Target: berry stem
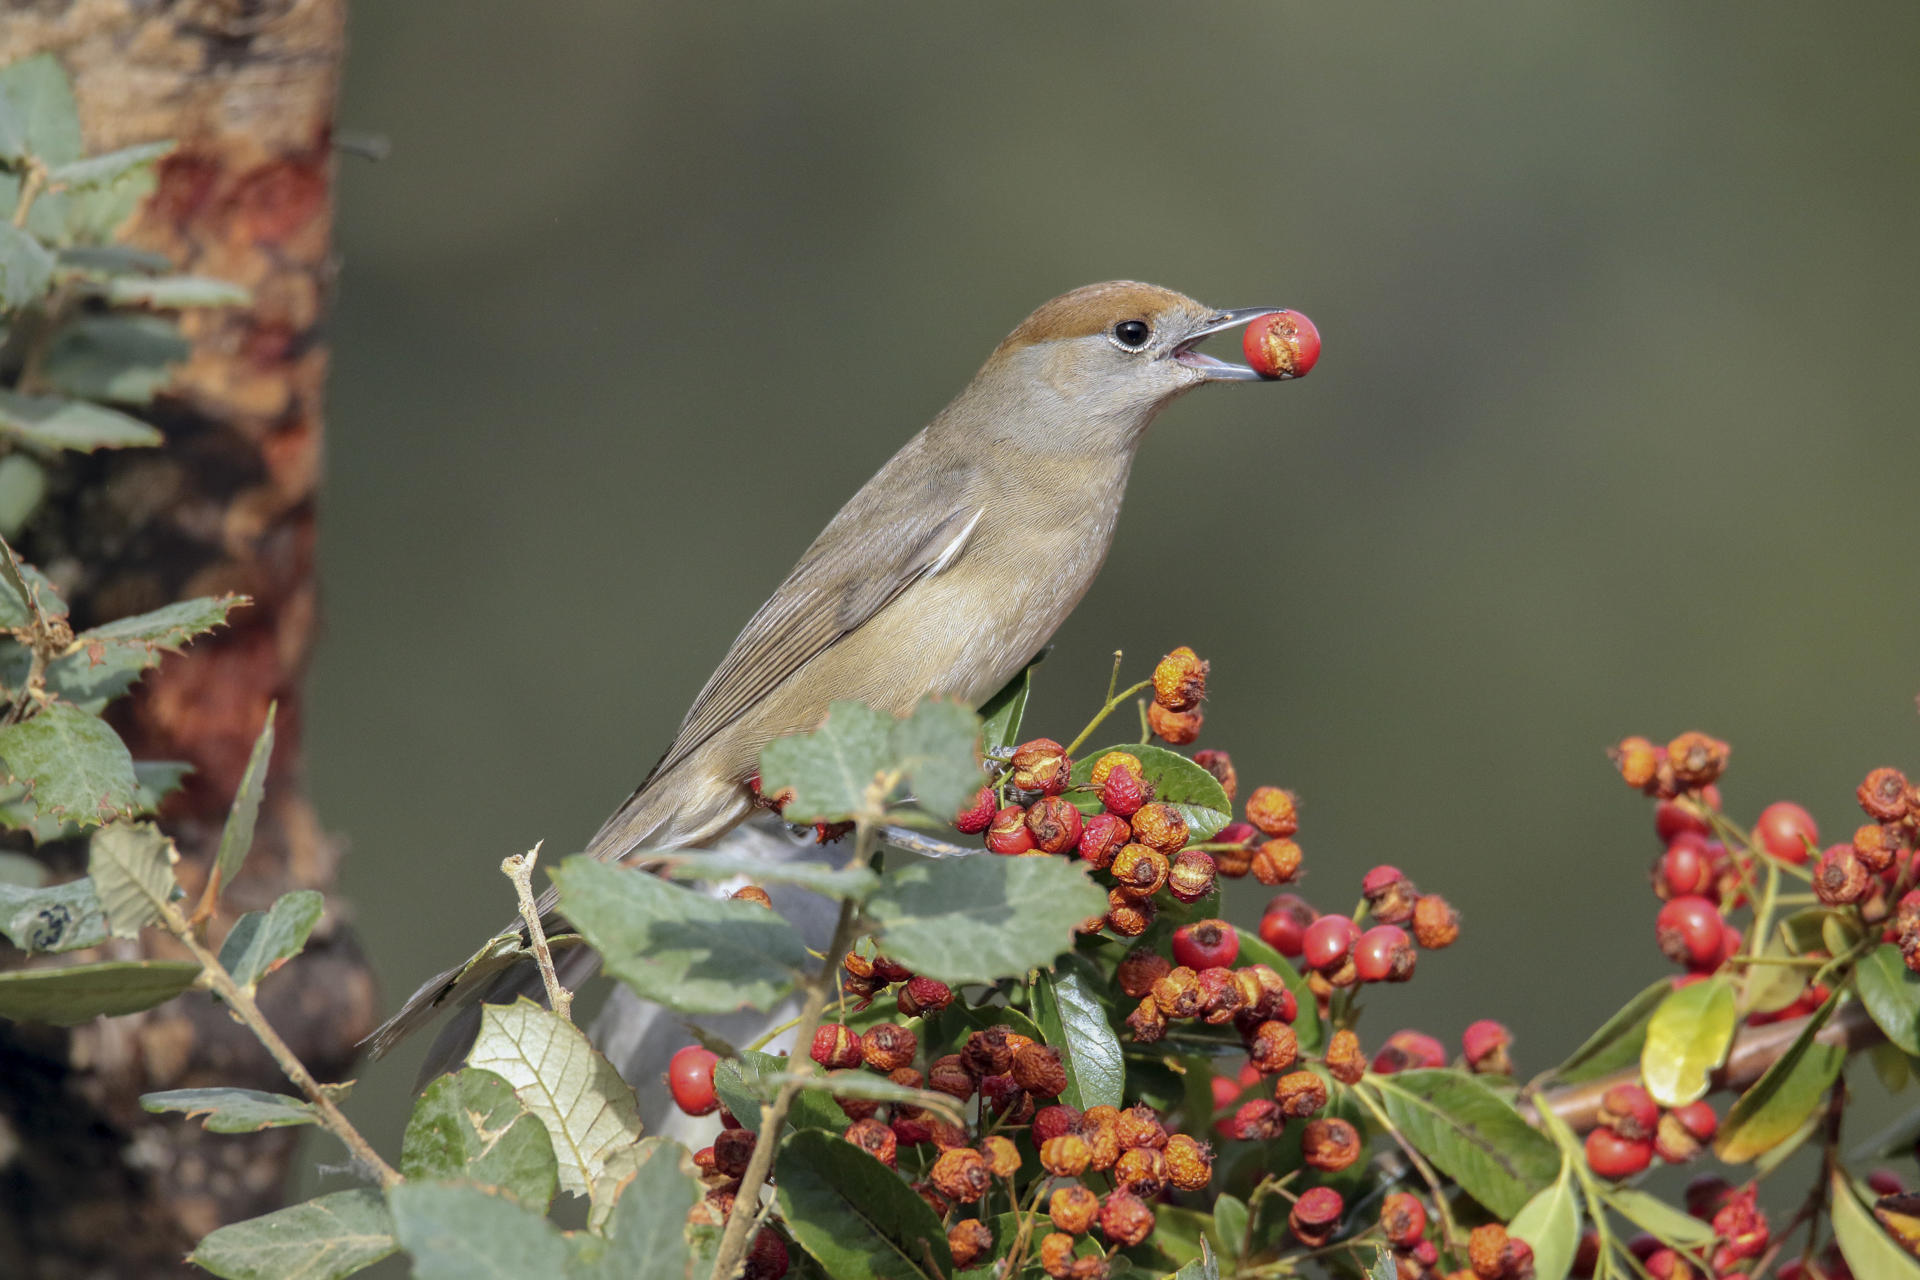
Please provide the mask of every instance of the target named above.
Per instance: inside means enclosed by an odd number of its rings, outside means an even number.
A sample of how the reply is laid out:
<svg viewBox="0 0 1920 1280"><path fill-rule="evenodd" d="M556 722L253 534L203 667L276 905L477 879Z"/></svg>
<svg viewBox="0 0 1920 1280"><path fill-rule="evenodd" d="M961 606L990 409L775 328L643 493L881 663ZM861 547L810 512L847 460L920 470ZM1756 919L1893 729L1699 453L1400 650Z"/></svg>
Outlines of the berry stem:
<svg viewBox="0 0 1920 1280"><path fill-rule="evenodd" d="M1152 679L1146 679L1114 694L1110 680L1109 694L1102 707L1076 737L1065 747L1065 753L1070 756L1081 747L1092 734L1119 706L1139 692L1152 687ZM1116 653L1115 680L1118 672L1118 653ZM1141 712L1144 726L1144 708Z"/></svg>
<svg viewBox="0 0 1920 1280"><path fill-rule="evenodd" d="M1395 1143L1414 1166L1428 1186L1441 1221L1443 1246L1449 1253L1460 1253L1460 1235L1441 1182L1430 1165L1401 1134L1366 1087L1370 1083L1379 1088L1379 1079L1370 1074L1350 1091Z"/></svg>

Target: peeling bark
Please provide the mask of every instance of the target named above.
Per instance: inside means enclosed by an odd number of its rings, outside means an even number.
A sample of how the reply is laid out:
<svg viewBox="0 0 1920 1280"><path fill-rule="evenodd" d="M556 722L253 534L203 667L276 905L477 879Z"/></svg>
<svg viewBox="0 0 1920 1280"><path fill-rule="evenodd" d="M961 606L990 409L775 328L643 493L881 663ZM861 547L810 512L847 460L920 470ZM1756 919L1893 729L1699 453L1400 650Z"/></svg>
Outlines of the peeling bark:
<svg viewBox="0 0 1920 1280"><path fill-rule="evenodd" d="M84 627L190 596L238 590L254 599L224 630L167 659L110 717L138 758L189 760L196 772L161 813L183 856L179 876L191 895L203 884L229 803L270 701L279 701L277 744L255 848L210 932L216 943L235 917L295 888L332 889L339 855L303 794L300 750L301 688L315 629L314 545L327 353L322 327L331 277L332 122L344 46L345 0L0 0L0 63L51 51L72 75L90 152L170 137L180 144L160 165L157 188L128 229L131 243L166 254L180 270L235 281L253 290L252 307L185 313L182 327L194 350L148 415L167 437L164 447L71 458L57 469L51 496L21 537L22 551L59 583ZM139 1110L141 1092L221 1083L281 1091L287 1084L249 1034L198 993L150 1013L65 1030L0 1024L0 1273L47 1278L197 1275L180 1258L207 1229L278 1206L298 1130L227 1137ZM371 976L334 898L305 955L261 986L264 1010L321 1079L341 1078L378 1010ZM166 954L171 940L153 935L138 944L146 954Z"/></svg>

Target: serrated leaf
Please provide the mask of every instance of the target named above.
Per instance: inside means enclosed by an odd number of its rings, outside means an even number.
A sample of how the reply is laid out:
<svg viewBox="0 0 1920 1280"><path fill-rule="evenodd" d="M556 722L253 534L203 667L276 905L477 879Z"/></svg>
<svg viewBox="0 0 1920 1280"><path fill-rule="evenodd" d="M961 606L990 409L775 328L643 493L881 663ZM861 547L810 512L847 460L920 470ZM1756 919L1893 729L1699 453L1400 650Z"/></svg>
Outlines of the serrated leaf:
<svg viewBox="0 0 1920 1280"><path fill-rule="evenodd" d="M1060 1099L1083 1110L1095 1106L1124 1106L1125 1064L1121 1046L1097 993L1105 985L1083 958L1070 954L1062 958L1054 972L1041 972L1032 989L1035 1020L1043 1032L1045 1043L1059 1051L1067 1076L1067 1086Z"/></svg>
<svg viewBox="0 0 1920 1280"><path fill-rule="evenodd" d="M150 166L174 149L175 143L169 140L133 145L97 155L50 166L47 175L48 184L72 188L92 187L118 181L140 166Z"/></svg>
<svg viewBox="0 0 1920 1280"><path fill-rule="evenodd" d="M1677 989L1663 998L1649 1021L1640 1060L1643 1080L1651 1096L1664 1107L1677 1107L1699 1099L1708 1091L1711 1073L1721 1065L1730 1046L1737 1022L1734 995L1725 976L1715 976Z"/></svg>
<svg viewBox="0 0 1920 1280"><path fill-rule="evenodd" d="M49 579L36 568L20 562L10 546L0 541L0 628L24 628L36 625L36 614L43 617L64 616L69 612L67 605Z"/></svg>
<svg viewBox="0 0 1920 1280"><path fill-rule="evenodd" d="M1124 751L1140 759L1145 778L1154 785L1156 800L1172 805L1188 824L1191 840L1196 843L1209 839L1231 820L1231 806L1219 781L1189 758L1160 747L1130 742L1087 752L1077 761L1072 772L1072 787L1082 789L1090 787L1092 768L1099 758L1111 751ZM1084 796L1076 799L1085 808L1091 802L1091 811L1097 811L1097 801L1089 802Z"/></svg>
<svg viewBox="0 0 1920 1280"><path fill-rule="evenodd" d="M814 733L786 737L768 744L760 756L761 790L770 796L791 787L795 794L783 811L783 817L795 822L838 821L860 814L878 818L883 797L875 794L875 777L893 765L890 735L895 719L855 701L834 701L824 724Z"/></svg>
<svg viewBox="0 0 1920 1280"><path fill-rule="evenodd" d="M250 303L252 295L248 289L230 281L209 277L174 275L152 277L124 275L107 280L101 289L108 304L123 306L143 306L167 310L206 307L246 306Z"/></svg>
<svg viewBox="0 0 1920 1280"><path fill-rule="evenodd" d="M893 766L903 771L918 805L930 814L947 820L972 801L984 781L979 760L980 720L971 710L957 703L931 698L922 701L907 717L894 723L889 736Z"/></svg>
<svg viewBox="0 0 1920 1280"><path fill-rule="evenodd" d="M891 1170L861 1149L835 1135L817 1130L795 1131L783 1141L776 1158L776 1192L780 1212L796 1241L835 1280L941 1280L954 1270L944 1231L930 1207Z"/></svg>
<svg viewBox="0 0 1920 1280"><path fill-rule="evenodd" d="M10 780L26 784L35 813L62 818L79 825L99 825L116 817L130 816L135 808L137 783L130 754L117 734L101 719L64 703L52 703L31 718L0 729L0 753Z"/></svg>
<svg viewBox="0 0 1920 1280"><path fill-rule="evenodd" d="M12 118L25 148L50 166L75 159L82 154L83 141L76 105L65 70L52 54L39 54L0 68L0 94L7 96Z"/></svg>
<svg viewBox="0 0 1920 1280"><path fill-rule="evenodd" d="M163 443L164 437L152 426L126 414L99 405L56 396L29 396L9 391L0 391L0 433L21 443L45 449L91 452L103 448L151 447Z"/></svg>
<svg viewBox="0 0 1920 1280"><path fill-rule="evenodd" d="M46 888L30 888L13 884L0 884L0 931L17 947L26 952L56 953L98 945L109 937L105 912L90 877L82 877Z"/></svg>
<svg viewBox="0 0 1920 1280"><path fill-rule="evenodd" d="M1579 1243L1582 1217L1571 1171L1563 1161L1561 1172L1552 1184L1534 1195L1509 1222L1508 1231L1532 1246L1536 1274L1543 1277L1568 1275Z"/></svg>
<svg viewBox="0 0 1920 1280"><path fill-rule="evenodd" d="M151 823L118 823L100 830L90 842L88 869L114 937L135 938L141 928L158 923L177 886L172 870L172 843Z"/></svg>
<svg viewBox="0 0 1920 1280"><path fill-rule="evenodd" d="M1606 1075L1638 1061L1645 1041L1647 1025L1656 1009L1673 989L1670 980L1660 979L1645 988L1613 1015L1561 1064L1548 1073L1551 1078L1566 1083L1576 1083Z"/></svg>
<svg viewBox="0 0 1920 1280"><path fill-rule="evenodd" d="M372 1188L357 1188L327 1194L262 1216L221 1227L204 1237L186 1260L226 1280L343 1280L395 1252L399 1247L384 1197Z"/></svg>
<svg viewBox="0 0 1920 1280"><path fill-rule="evenodd" d="M150 1113L180 1112L188 1119L201 1118L207 1131L219 1133L250 1133L272 1128L319 1123L319 1115L310 1102L287 1095L250 1089L214 1087L172 1090L145 1094L140 1097L141 1107Z"/></svg>
<svg viewBox="0 0 1920 1280"><path fill-rule="evenodd" d="M266 974L299 953L324 912L324 896L315 890L296 890L280 896L266 912L247 912L235 922L220 950L220 962L243 988L251 990Z"/></svg>
<svg viewBox="0 0 1920 1280"><path fill-rule="evenodd" d="M263 726L254 743L224 826L210 881L215 895L237 875L251 849L274 747L277 705L270 703Z"/></svg>
<svg viewBox="0 0 1920 1280"><path fill-rule="evenodd" d="M628 856L630 861L659 861L665 865L667 875L678 881L720 881L742 876L758 884L784 883L796 885L830 897L865 898L879 883L878 875L864 865L840 868L798 860L776 861L753 854L723 850L711 851L678 849L654 851L641 849Z"/></svg>
<svg viewBox="0 0 1920 1280"><path fill-rule="evenodd" d="M1668 1246L1676 1248L1691 1248L1706 1244L1714 1238L1714 1231L1710 1224L1667 1204L1653 1195L1633 1188L1615 1187L1605 1193L1606 1203L1617 1212Z"/></svg>
<svg viewBox="0 0 1920 1280"><path fill-rule="evenodd" d="M633 1145L641 1134L634 1092L580 1030L524 997L512 1004L483 1006L480 1032L466 1062L505 1078L523 1103L544 1123L551 1138L562 1190L590 1196L611 1152Z"/></svg>
<svg viewBox="0 0 1920 1280"><path fill-rule="evenodd" d="M1558 1176L1563 1164L1557 1147L1522 1118L1509 1102L1477 1080L1450 1070L1414 1070L1367 1078L1393 1124L1419 1152L1499 1218L1509 1219Z"/></svg>
<svg viewBox="0 0 1920 1280"><path fill-rule="evenodd" d="M106 314L77 316L55 332L47 346L42 375L48 390L83 399L138 405L148 404L171 379L173 367L188 359L192 347L170 320L150 315Z"/></svg>
<svg viewBox="0 0 1920 1280"><path fill-rule="evenodd" d="M1251 930L1238 930L1240 937L1240 949L1236 963L1240 967L1262 964L1274 969L1295 997L1297 1012L1293 1024L1299 1048L1303 1053L1316 1054L1322 1051L1328 1032L1318 1010L1318 1002L1306 980L1288 959L1279 953Z"/></svg>
<svg viewBox="0 0 1920 1280"><path fill-rule="evenodd" d="M1074 926L1106 910L1106 897L1079 864L1052 857L982 857L923 862L889 870L867 905L868 916L881 927L880 943L886 954L918 973L952 984L991 981L1047 965L1072 945Z"/></svg>
<svg viewBox="0 0 1920 1280"><path fill-rule="evenodd" d="M1010 749L1020 741L1019 733L1031 691L1033 669L1045 656L1044 651L978 708L982 721L982 751L989 753Z"/></svg>
<svg viewBox="0 0 1920 1280"><path fill-rule="evenodd" d="M405 1182L387 1192L396 1238L413 1259L415 1280L527 1280L531 1277L565 1277L570 1251L560 1231L542 1215L529 1210L504 1195L495 1195L469 1185Z"/></svg>
<svg viewBox="0 0 1920 1280"><path fill-rule="evenodd" d="M68 1026L100 1016L116 1016L145 1010L166 1002L191 987L200 975L199 965L186 961L118 961L62 967L13 970L0 973L0 1018Z"/></svg>
<svg viewBox="0 0 1920 1280"><path fill-rule="evenodd" d="M601 954L607 972L646 998L683 1012L728 1012L744 1007L766 1009L785 996L809 962L804 941L786 920L750 902L716 899L640 871L626 870L576 855L555 868L551 875L560 892L559 909Z"/></svg>
<svg viewBox="0 0 1920 1280"><path fill-rule="evenodd" d="M32 304L44 296L50 286L56 262L53 254L36 237L0 217L0 311L19 310Z"/></svg>
<svg viewBox="0 0 1920 1280"><path fill-rule="evenodd" d="M551 1140L542 1121L525 1106L506 1079L490 1071L469 1067L433 1080L415 1104L405 1130L400 1172L409 1179L467 1182L503 1192L525 1206L545 1212L557 1189L558 1167Z"/></svg>
<svg viewBox="0 0 1920 1280"><path fill-rule="evenodd" d="M1904 1250L1882 1229L1843 1173L1837 1170L1830 1177L1831 1216L1834 1235L1842 1255L1854 1275L1866 1280L1920 1280L1920 1262Z"/></svg>
<svg viewBox="0 0 1920 1280"><path fill-rule="evenodd" d="M1836 992L1815 1013L1785 1052L1736 1100L1719 1129L1714 1144L1715 1154L1726 1163L1741 1163L1755 1158L1792 1136L1814 1113L1846 1062L1845 1046L1817 1043L1815 1037L1830 1018L1840 998Z"/></svg>
<svg viewBox="0 0 1920 1280"><path fill-rule="evenodd" d="M250 598L235 592L218 596L193 598L173 603L156 610L126 617L93 628L77 637L78 641L98 640L110 643L138 644L168 650L178 649L196 636L209 632L225 624L234 609L251 603Z"/></svg>
<svg viewBox="0 0 1920 1280"><path fill-rule="evenodd" d="M1868 1013L1890 1041L1908 1055L1920 1057L1920 976L1906 966L1899 948L1890 944L1882 944L1860 959L1855 971L1859 996Z"/></svg>
<svg viewBox="0 0 1920 1280"><path fill-rule="evenodd" d="M651 1137L634 1148L634 1169L612 1212L604 1240L578 1234L569 1241L574 1250L567 1280L691 1280L693 1260L687 1237L686 1217L703 1193L677 1144Z"/></svg>

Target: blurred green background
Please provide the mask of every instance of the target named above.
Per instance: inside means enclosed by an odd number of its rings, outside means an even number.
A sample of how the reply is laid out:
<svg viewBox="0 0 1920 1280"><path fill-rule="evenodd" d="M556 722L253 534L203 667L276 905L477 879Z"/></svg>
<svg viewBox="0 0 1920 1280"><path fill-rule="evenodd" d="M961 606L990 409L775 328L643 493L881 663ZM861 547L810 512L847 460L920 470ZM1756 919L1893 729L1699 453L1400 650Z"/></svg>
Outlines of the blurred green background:
<svg viewBox="0 0 1920 1280"><path fill-rule="evenodd" d="M1920 9L1720 6L795 5L360 5L340 125L392 139L385 163L343 161L324 551L327 617L308 718L312 785L324 819L350 846L343 883L392 1005L503 922L512 904L497 861L538 841L575 849L651 764L730 639L843 499L960 387L1000 337L1045 298L1094 279L1137 276L1221 305L1288 304L1319 322L1326 354L1304 383L1211 389L1173 406L1147 443L1110 562L1042 672L1033 728L1070 738L1097 699L1116 646L1139 674L1167 647L1188 642L1214 661L1206 744L1232 750L1245 787L1274 780L1303 795L1309 897L1345 910L1366 866L1391 860L1463 909L1467 933L1408 986L1369 997L1368 1047L1403 1023L1452 1039L1475 1016L1509 1020L1523 1071L1547 1066L1664 966L1652 944L1650 806L1613 778L1602 749L1623 734L1706 729L1735 744L1727 805L1745 820L1772 798L1799 798L1836 835L1857 823L1850 791L1871 765L1919 766L1915 399ZM364 1071L353 1110L396 1148L418 1046Z"/></svg>

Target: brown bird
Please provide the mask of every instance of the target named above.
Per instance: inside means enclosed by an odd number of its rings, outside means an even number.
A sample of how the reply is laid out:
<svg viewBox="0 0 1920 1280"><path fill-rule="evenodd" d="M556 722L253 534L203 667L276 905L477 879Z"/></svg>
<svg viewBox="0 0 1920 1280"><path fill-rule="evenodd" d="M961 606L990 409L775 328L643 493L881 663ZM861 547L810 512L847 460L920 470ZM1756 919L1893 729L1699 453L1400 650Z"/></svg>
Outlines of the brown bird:
<svg viewBox="0 0 1920 1280"><path fill-rule="evenodd" d="M1148 426L1171 400L1207 382L1263 380L1252 368L1217 360L1194 349L1201 340L1275 312L1277 307L1218 311L1168 289L1123 280L1083 287L1042 305L1001 342L965 389L886 463L835 516L741 633L693 704L665 756L589 842L586 853L617 861L641 849L703 846L748 817L759 752L772 739L817 728L833 700L852 699L901 716L930 694L979 705L1036 655L1084 595L1107 556L1134 457ZM376 1057L443 1007L525 990L525 975L462 977L458 967L429 980L369 1041Z"/></svg>

